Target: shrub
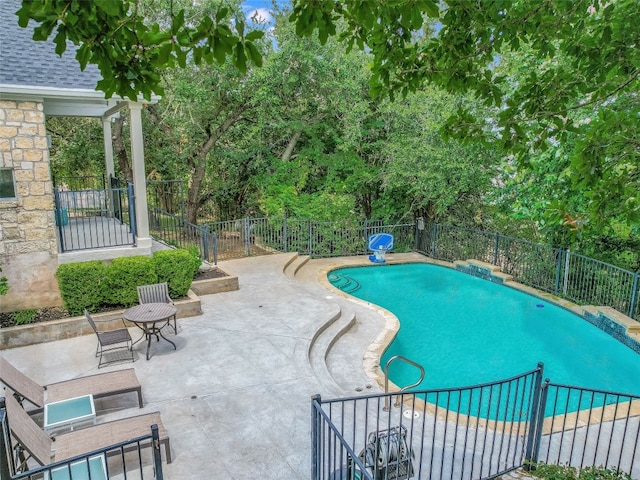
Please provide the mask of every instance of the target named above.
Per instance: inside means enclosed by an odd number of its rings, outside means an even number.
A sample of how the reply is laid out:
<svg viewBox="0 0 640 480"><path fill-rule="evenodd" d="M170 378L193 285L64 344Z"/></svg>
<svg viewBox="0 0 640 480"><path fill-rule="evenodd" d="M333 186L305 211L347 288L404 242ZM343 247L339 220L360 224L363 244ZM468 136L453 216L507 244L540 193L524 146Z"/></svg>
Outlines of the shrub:
<svg viewBox="0 0 640 480"><path fill-rule="evenodd" d="M196 251L180 249L168 250L156 251L153 255L153 264L158 277L157 282L168 282L169 293L172 298L177 298L185 296L201 263Z"/></svg>
<svg viewBox="0 0 640 480"><path fill-rule="evenodd" d="M158 283L158 278L151 258L143 256L134 256L114 259L107 268L107 289L105 297L109 304L128 307L138 303L137 288L135 288L139 285Z"/></svg>
<svg viewBox="0 0 640 480"><path fill-rule="evenodd" d="M613 469L598 467L585 467L579 470L574 467L566 465L550 465L541 463L531 465L529 473L538 478L549 480L632 480L629 474Z"/></svg>
<svg viewBox="0 0 640 480"><path fill-rule="evenodd" d="M0 295L6 295L9 289L8 279L4 276L0 275L0 291ZM0 262L0 274L2 273L2 267L1 269L2 262Z"/></svg>
<svg viewBox="0 0 640 480"><path fill-rule="evenodd" d="M128 307L138 303L137 286L162 282L168 282L170 297L175 298L185 296L201 263L197 250L177 250L156 251L152 257L140 256L117 258L107 265L99 261L73 263L60 265L56 274L65 307L72 316L82 315L85 308L94 312L108 305L122 307Z"/></svg>
<svg viewBox="0 0 640 480"><path fill-rule="evenodd" d="M60 265L56 273L62 298L63 298L65 308L69 311L70 314L75 316L83 314L85 308L91 311L95 311L101 307L106 303L104 293L108 289L105 280L107 276L107 267L100 261L94 261L64 264Z"/></svg>
<svg viewBox="0 0 640 480"><path fill-rule="evenodd" d="M35 318L37 311L34 309L29 309L27 310L23 310L15 312L13 316L16 325L21 325L25 324L32 323Z"/></svg>

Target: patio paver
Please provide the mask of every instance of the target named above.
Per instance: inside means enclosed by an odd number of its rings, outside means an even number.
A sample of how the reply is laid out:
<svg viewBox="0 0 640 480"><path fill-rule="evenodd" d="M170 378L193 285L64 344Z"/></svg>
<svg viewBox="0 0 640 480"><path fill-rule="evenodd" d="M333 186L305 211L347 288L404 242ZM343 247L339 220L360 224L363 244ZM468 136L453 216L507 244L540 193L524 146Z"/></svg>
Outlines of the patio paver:
<svg viewBox="0 0 640 480"><path fill-rule="evenodd" d="M307 357L308 347L317 325L335 309L335 303L312 277L301 282L286 277L282 271L291 254L283 254L224 262L219 265L240 276L240 290L201 297L203 315L178 320L179 335L170 337L176 342L177 352L166 342L153 343L154 355L148 362L144 358L144 349L137 348L137 361L99 370L112 370L133 365L142 384L145 406L140 412L135 398L126 396L100 400L97 404L100 421L158 409L171 438L173 463L164 466L165 479L196 479L206 472L209 479L244 479L258 477L265 479L308 479L310 475L310 397L317 393L329 398L340 392L338 386L329 394L317 379ZM3 351L2 355L38 382L47 383L98 372L95 356L95 337L91 335ZM134 339L140 334L133 329Z"/></svg>

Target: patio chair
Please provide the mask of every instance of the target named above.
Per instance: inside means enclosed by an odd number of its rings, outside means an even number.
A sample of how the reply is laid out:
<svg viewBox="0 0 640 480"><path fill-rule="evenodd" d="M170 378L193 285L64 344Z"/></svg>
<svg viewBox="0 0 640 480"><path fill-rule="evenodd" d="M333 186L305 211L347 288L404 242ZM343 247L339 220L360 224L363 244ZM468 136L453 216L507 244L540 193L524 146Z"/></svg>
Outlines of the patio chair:
<svg viewBox="0 0 640 480"><path fill-rule="evenodd" d="M19 404L12 395L7 395L5 401L9 427L16 441L20 444L19 449L29 454L28 458L21 452L18 456L24 469L30 457L41 465L47 465L53 462L61 461L109 447L113 445L150 434L152 425L157 424L160 442L164 446L166 463L172 463L169 438L158 412L125 418L58 435L53 439L48 436ZM51 451L55 446L55 452Z"/></svg>
<svg viewBox="0 0 640 480"><path fill-rule="evenodd" d="M167 282L140 286L137 287L137 291L140 304L153 303L163 303L174 304L170 297ZM173 329L175 334L177 334L176 316L174 313L173 318Z"/></svg>
<svg viewBox="0 0 640 480"><path fill-rule="evenodd" d="M128 330L122 320L123 327L111 330L98 330L96 324L89 313L85 308L85 315L89 323L97 336L98 342L95 356L100 358L98 368L113 363L128 360L135 361L132 346L132 339ZM104 353L127 349L129 353L126 357L116 357L110 360L103 361L103 357Z"/></svg>
<svg viewBox="0 0 640 480"><path fill-rule="evenodd" d="M44 408L45 403L52 403L71 398L92 394L94 398L101 398L119 394L137 392L139 407L143 408L142 388L133 368L80 377L43 386L37 383L16 368L3 357L0 357L0 381L14 392L21 402L25 399L40 410Z"/></svg>

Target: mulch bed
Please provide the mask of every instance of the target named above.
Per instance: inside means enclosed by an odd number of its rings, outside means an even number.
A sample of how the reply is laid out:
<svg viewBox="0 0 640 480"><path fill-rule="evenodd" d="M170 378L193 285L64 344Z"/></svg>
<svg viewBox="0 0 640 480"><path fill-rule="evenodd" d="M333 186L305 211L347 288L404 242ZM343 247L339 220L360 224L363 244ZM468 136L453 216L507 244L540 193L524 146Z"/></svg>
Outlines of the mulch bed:
<svg viewBox="0 0 640 480"><path fill-rule="evenodd" d="M68 311L61 307L44 307L46 308L35 309L35 312L32 321L27 323L34 323L65 318L71 317ZM228 276L225 272L217 268L213 268L205 271L199 271L193 280L202 280L207 279L220 278ZM0 328L16 326L15 317L16 312L0 312ZM113 310L110 308L103 311Z"/></svg>
<svg viewBox="0 0 640 480"><path fill-rule="evenodd" d="M69 312L61 307L47 307L35 310L34 318L30 323L34 323L70 317ZM5 312L0 314L0 328L8 327L16 325L14 316L16 312Z"/></svg>
<svg viewBox="0 0 640 480"><path fill-rule="evenodd" d="M209 279L220 278L228 276L225 272L217 268L213 268L205 271L199 271L195 276L194 280L200 280Z"/></svg>

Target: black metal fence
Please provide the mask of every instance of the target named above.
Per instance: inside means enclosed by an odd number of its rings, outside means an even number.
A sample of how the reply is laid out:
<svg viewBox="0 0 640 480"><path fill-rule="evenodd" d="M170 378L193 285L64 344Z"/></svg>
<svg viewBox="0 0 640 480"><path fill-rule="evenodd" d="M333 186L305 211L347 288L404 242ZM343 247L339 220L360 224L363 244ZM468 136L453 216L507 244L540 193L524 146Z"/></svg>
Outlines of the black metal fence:
<svg viewBox="0 0 640 480"><path fill-rule="evenodd" d="M60 248L62 252L118 246L133 245L136 237L133 192L133 185L129 184L123 188L112 187L103 189L63 190L56 188L54 192L55 208L55 219L60 241Z"/></svg>
<svg viewBox="0 0 640 480"><path fill-rule="evenodd" d="M169 245L179 248L196 248L204 261L217 263L218 259L217 254L217 245L215 234L210 234L208 230L204 227L195 225L188 222L181 217L172 214L159 208L149 206L148 210L149 214L149 227L151 235Z"/></svg>
<svg viewBox="0 0 640 480"><path fill-rule="evenodd" d="M419 391L366 396L326 401L317 396L312 399L312 480L386 479L442 479L471 480L492 478L524 466L533 465L538 462L567 464L581 468L587 466L603 466L629 473L634 479L640 475L639 418L640 397L542 383L542 364L537 369L503 381L464 388Z"/></svg>
<svg viewBox="0 0 640 480"><path fill-rule="evenodd" d="M181 180L164 180L160 181L147 181L147 203L150 208L155 208L169 213L169 214L184 218L185 209L184 188L184 182Z"/></svg>
<svg viewBox="0 0 640 480"><path fill-rule="evenodd" d="M351 221L319 222L290 218L286 217L248 218L236 220L210 223L203 225L217 240L218 261L249 256L288 252L296 252L314 257L325 257L359 255L368 253L366 242L369 235L377 232L384 231L395 235L395 252L409 252L414 246L414 224L384 224L380 221Z"/></svg>
<svg viewBox="0 0 640 480"><path fill-rule="evenodd" d="M394 253L417 251L435 259L451 262L458 260L475 259L499 266L503 272L512 276L515 281L581 304L609 306L630 317L640 321L640 273L630 271L562 249L494 233L438 224L384 223L380 221L351 221L321 222L283 217L248 218L210 223L199 226L188 223L181 218L158 208L150 208L150 222L153 234L163 241L181 247L195 244L200 250L203 258L216 263L223 260L276 253L293 252L318 258L323 257L362 255L367 254L367 239L372 233L385 232L393 234L395 238Z"/></svg>
<svg viewBox="0 0 640 480"><path fill-rule="evenodd" d="M382 221L326 222L318 222L280 217L248 218L195 225L168 211L149 205L149 220L150 232L155 238L173 246L184 248L194 247L198 249L202 258L207 261L215 263L221 260L290 252L295 252L316 257L359 255L368 253L366 242L369 235L382 231L395 234L395 252L407 252L414 248L415 237L413 224L398 224L384 225Z"/></svg>
<svg viewBox="0 0 640 480"><path fill-rule="evenodd" d="M640 273L627 270L559 248L555 248L493 233L439 224L428 224L416 231L416 250L435 259L451 262L457 260L476 259L499 266L503 272L512 276L515 281L581 304L609 306L630 317L640 321Z"/></svg>
<svg viewBox="0 0 640 480"><path fill-rule="evenodd" d="M570 386L550 384L547 380L542 386L541 402L539 410L545 414L540 417L538 429L542 431L536 438L534 449L535 459L548 464L569 465L579 468L590 466L602 466L628 473L634 479L640 478L640 396L593 390Z"/></svg>
<svg viewBox="0 0 640 480"><path fill-rule="evenodd" d="M27 453L23 451L19 442L15 442L11 434L10 425L4 406L4 398L0 398L0 478L10 480L35 479L76 479L80 478L93 479L125 478L143 480L148 479L163 480L163 472L158 429L155 424L150 429L149 434L77 456L43 466L31 465Z"/></svg>

